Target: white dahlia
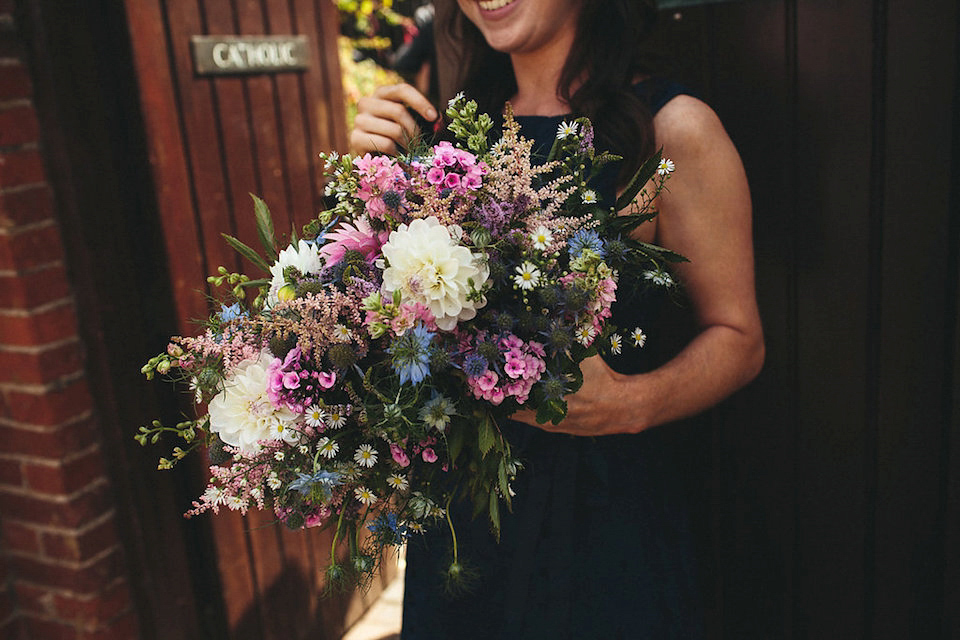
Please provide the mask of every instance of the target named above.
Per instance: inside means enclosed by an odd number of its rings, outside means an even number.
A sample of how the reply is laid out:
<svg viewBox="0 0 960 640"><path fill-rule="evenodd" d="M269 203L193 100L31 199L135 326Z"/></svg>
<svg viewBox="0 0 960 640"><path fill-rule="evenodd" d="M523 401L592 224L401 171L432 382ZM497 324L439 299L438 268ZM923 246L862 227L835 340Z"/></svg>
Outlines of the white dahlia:
<svg viewBox="0 0 960 640"><path fill-rule="evenodd" d="M472 287L478 289L488 280L489 270L479 257L457 242L463 231L455 225L448 228L440 223L434 215L424 219L416 219L392 232L381 250L388 265L383 275L383 291L390 294L399 290L404 300L419 302L428 307L435 318L438 328L451 331L459 320L469 320L476 316L476 309L485 305L485 300L467 300Z"/></svg>
<svg viewBox="0 0 960 640"><path fill-rule="evenodd" d="M211 430L227 444L237 447L246 454L255 454L260 450L259 442L282 440L295 443L299 435L294 426L299 415L288 409L275 407L269 400L267 394L267 367L273 356L264 350L259 357L246 360L240 363L224 383L224 389L211 400L208 406Z"/></svg>
<svg viewBox="0 0 960 640"><path fill-rule="evenodd" d="M296 267L303 274L318 274L324 264L318 247L301 239L297 245L290 245L279 253L277 261L271 266L270 271L272 278L267 300L269 306L275 305L278 300L278 292L286 283L283 273L287 267Z"/></svg>

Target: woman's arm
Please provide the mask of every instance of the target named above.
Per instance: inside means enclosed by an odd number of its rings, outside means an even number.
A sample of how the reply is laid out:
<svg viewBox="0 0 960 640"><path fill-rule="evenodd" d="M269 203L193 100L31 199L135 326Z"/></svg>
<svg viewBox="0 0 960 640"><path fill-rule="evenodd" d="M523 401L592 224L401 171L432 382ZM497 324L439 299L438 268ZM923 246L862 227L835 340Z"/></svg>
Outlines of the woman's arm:
<svg viewBox="0 0 960 640"><path fill-rule="evenodd" d="M654 122L658 143L677 168L660 196L656 242L691 259L674 270L692 302L701 331L673 360L648 373L628 376L615 373L598 356L583 362L584 384L580 391L568 397L569 415L558 425L537 425L546 430L585 435L635 432L696 414L716 404L757 376L765 358L762 331L754 290L751 208L748 185L739 155L714 112L702 102L686 95L671 100L657 115ZM513 417L535 425L532 412L520 412Z"/></svg>

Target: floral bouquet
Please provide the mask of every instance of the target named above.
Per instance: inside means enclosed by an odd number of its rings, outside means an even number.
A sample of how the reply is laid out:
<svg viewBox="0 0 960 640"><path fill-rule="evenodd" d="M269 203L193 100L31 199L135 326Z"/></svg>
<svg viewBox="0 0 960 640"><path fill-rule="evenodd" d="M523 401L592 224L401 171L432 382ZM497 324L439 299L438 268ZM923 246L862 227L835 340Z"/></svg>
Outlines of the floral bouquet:
<svg viewBox="0 0 960 640"><path fill-rule="evenodd" d="M209 282L227 289L226 299L199 337L173 337L165 353L152 358L142 369L149 379L156 373L187 383L205 413L169 428L156 421L136 436L142 445L172 431L188 443L159 464L168 469L199 445L207 445L212 463L209 486L186 515L221 509L268 509L289 528L328 526L335 529L328 578L335 583L371 576L384 548L446 520L454 546L450 577L459 575L456 535L447 512L453 499L468 498L498 534L501 505L511 506L511 481L523 468L498 427L520 408L532 408L541 422L563 420L567 395L582 384L579 362L601 350L619 355L624 337L608 321L621 272L637 283L669 282L663 263L683 258L662 248L632 240L628 232L655 215L650 205L674 167L657 154L643 165L617 202L616 211L634 203L627 215L600 206L589 180L616 156L593 150L593 129L586 118L562 123L546 162L532 163L532 142L521 137L508 108L500 140L488 144L492 120L460 95L452 100L447 111L458 146L445 142L400 157L324 155L330 179L325 191L332 205L279 252L267 205L254 197L259 233L267 258L230 236L226 241L271 277L256 281L222 268ZM339 563L334 549L344 538L350 542L350 561ZM641 347L645 336L637 327L632 342Z"/></svg>

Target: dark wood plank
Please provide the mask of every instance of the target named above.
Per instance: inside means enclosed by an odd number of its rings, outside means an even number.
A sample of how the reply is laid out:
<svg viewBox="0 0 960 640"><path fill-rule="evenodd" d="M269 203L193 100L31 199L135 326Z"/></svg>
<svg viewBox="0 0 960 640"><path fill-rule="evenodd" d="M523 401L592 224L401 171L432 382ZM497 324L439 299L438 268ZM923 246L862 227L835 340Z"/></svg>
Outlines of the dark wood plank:
<svg viewBox="0 0 960 640"><path fill-rule="evenodd" d="M873 321L868 293L870 159L873 141L870 124L871 96L872 3L863 0L839 5L826 2L797 3L798 91L798 209L801 225L798 247L797 326L799 436L797 443L797 595L795 633L799 638L862 637L865 611L872 605L865 596L865 544L872 531L865 492L873 462L865 453L876 437L874 425L869 425L866 392L871 374L865 363L868 330Z"/></svg>
<svg viewBox="0 0 960 640"><path fill-rule="evenodd" d="M941 439L945 420L944 387L934 379L942 371L943 353L949 353L949 285L953 275L946 271L951 238L944 234L953 213L946 198L953 180L951 140L943 135L953 124L952 100L957 33L941 25L957 23L957 3L942 0L931 2L922 13L893 2L888 5L885 68L885 145L882 214L882 303L879 352L880 367L878 473L877 483L876 610L871 633L876 638L933 638L939 636L943 606L942 583L942 524L938 520L946 458Z"/></svg>
<svg viewBox="0 0 960 640"><path fill-rule="evenodd" d="M239 256L223 241L222 233L235 234L231 213L231 203L224 172L224 161L216 111L216 99L210 79L195 76L189 42L190 36L206 34L201 4L194 0L177 0L167 7L169 25L170 61L175 70L175 89L182 120L185 158L190 174L190 193L195 202L194 215L202 237L202 250L208 274L215 273L219 265L235 271L241 267ZM192 283L195 289L207 289L202 279ZM175 261L183 258L178 254L173 254Z"/></svg>

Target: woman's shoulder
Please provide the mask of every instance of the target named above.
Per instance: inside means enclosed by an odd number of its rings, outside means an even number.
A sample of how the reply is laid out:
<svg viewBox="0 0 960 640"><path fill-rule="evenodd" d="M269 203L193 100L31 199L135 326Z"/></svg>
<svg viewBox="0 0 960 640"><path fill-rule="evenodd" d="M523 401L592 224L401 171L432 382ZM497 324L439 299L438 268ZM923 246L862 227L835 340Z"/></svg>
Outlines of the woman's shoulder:
<svg viewBox="0 0 960 640"><path fill-rule="evenodd" d="M707 103L692 95L680 94L671 98L657 113L654 118L654 128L658 145L666 148L681 149L688 152L707 151L719 140L728 140L728 135L715 111Z"/></svg>

